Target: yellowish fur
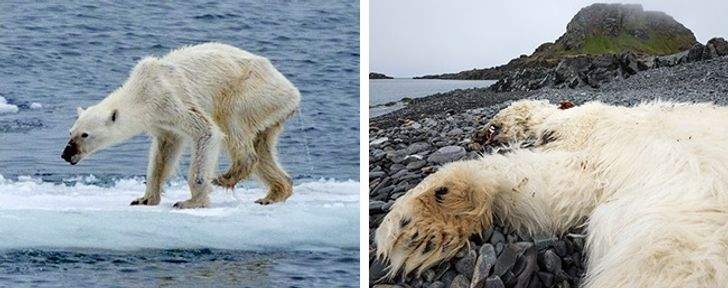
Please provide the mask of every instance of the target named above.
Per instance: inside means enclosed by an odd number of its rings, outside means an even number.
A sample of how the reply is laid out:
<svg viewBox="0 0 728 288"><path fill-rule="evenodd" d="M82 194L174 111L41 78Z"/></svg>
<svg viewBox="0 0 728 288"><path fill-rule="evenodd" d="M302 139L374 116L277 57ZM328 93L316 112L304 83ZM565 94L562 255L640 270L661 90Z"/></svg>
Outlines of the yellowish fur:
<svg viewBox="0 0 728 288"><path fill-rule="evenodd" d="M583 287L725 287L728 282L728 123L728 109L710 104L687 104L655 101L632 108L610 106L595 101L565 111L541 101L520 101L501 111L490 124L502 125L502 131L522 132L501 134L501 141L516 143L527 137L541 138L548 133L552 140L534 149L516 149L511 154L486 156L481 159L454 163L445 166L399 199L376 232L377 253L391 262L390 276L400 272L421 271L452 255L495 216L522 232L561 234L574 226L587 225L588 270ZM420 244L396 241L416 232L419 239L434 239L433 245L443 249L426 254L414 247ZM433 191L441 187L452 187L439 204ZM452 207L474 207L468 210L459 210ZM401 225L403 219L412 219L406 225Z"/></svg>
<svg viewBox="0 0 728 288"><path fill-rule="evenodd" d="M228 45L217 43L207 43L177 49L160 58L148 57L141 60L132 71L126 82L99 103L84 110L79 108L79 118L71 129L71 138L80 152L71 159L76 161L108 146L144 132L154 137L150 155L147 190L144 196L136 200L131 204L155 205L159 203L163 180L173 172L184 143L191 143L192 155L188 179L192 197L188 200L176 203L174 207L185 208L206 207L213 183L230 188L255 171L269 187L269 194L256 202L263 204L284 201L292 192L291 179L280 167L275 159L275 146L275 140L284 121L297 110L300 99L299 91L265 58ZM231 166L228 171L218 176L213 175L217 162L220 144L224 144L231 159ZM109 117L115 111L119 118L111 122ZM263 144L255 145L256 139L264 139Z"/></svg>

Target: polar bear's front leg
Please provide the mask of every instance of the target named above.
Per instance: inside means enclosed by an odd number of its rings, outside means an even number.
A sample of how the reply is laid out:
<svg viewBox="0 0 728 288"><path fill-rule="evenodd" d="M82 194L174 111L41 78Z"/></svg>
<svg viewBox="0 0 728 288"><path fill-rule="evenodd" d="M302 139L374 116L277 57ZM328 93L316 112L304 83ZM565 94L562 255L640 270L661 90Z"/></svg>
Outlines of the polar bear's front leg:
<svg viewBox="0 0 728 288"><path fill-rule="evenodd" d="M147 172L147 181L146 190L144 196L132 201L130 205L158 205L161 199L162 185L167 177L174 171L182 151L183 139L175 134L166 132L158 134L154 139L150 150L149 161Z"/></svg>
<svg viewBox="0 0 728 288"><path fill-rule="evenodd" d="M484 230L491 224L493 196L506 189L502 176L483 171L480 159L447 164L436 173L429 176L418 185L396 201L376 232L377 256L382 257L390 262L389 278L400 272L407 274L412 271L419 273L440 261L451 257L465 244L470 236Z"/></svg>
<svg viewBox="0 0 728 288"><path fill-rule="evenodd" d="M222 134L217 126L211 121L202 115L196 114L192 114L187 127L189 135L193 139L192 158L190 165L188 179L188 183L191 193L191 198L187 200L178 202L173 205L174 208L200 208L207 207L209 203L209 193L213 190L211 182L218 158L219 154L219 148L222 137Z"/></svg>
<svg viewBox="0 0 728 288"><path fill-rule="evenodd" d="M562 233L572 227L582 224L585 218L591 213L600 190L590 173L584 171L578 154L559 152L542 153L526 150L521 150L505 155L490 155L481 159L451 163L442 167L437 173L430 175L419 184L396 201L376 232L377 255L390 261L390 277L400 272L423 271L442 260L450 258L466 243L470 236L485 230L496 216L512 228L528 233Z"/></svg>

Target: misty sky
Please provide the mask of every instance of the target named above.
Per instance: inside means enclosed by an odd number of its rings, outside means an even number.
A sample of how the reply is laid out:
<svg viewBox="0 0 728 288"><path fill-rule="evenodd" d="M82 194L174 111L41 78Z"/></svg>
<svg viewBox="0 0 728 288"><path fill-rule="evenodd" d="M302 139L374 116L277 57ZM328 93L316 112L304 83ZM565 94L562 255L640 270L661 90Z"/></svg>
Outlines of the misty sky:
<svg viewBox="0 0 728 288"><path fill-rule="evenodd" d="M446 1L437 0L372 0L370 5L370 71L383 73L397 77L405 77L468 70L474 68L484 68L503 64L521 54L531 54L539 44L554 41L565 32L566 24L581 8L597 2L591 1L507 1L461 0ZM665 12L693 31L698 41L703 43L715 36L728 38L728 1L722 0L689 1L675 0L648 0L627 2L603 0L599 3L610 2L639 3L647 10L656 10Z"/></svg>

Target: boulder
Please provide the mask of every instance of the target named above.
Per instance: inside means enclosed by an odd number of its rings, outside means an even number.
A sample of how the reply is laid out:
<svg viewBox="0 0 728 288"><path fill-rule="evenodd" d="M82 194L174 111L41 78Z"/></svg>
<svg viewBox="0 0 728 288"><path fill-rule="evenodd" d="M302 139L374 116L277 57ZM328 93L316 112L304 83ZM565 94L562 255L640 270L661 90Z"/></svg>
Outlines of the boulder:
<svg viewBox="0 0 728 288"><path fill-rule="evenodd" d="M709 40L706 45L709 50L713 52L715 56L724 56L728 55L728 41L721 37L717 37Z"/></svg>
<svg viewBox="0 0 728 288"><path fill-rule="evenodd" d="M697 43L693 45L693 46L688 52L687 58L687 62L693 62L700 61L706 59L706 47L699 43Z"/></svg>
<svg viewBox="0 0 728 288"><path fill-rule="evenodd" d="M620 56L620 62L622 70L625 72L625 75L633 75L640 71L636 55L632 52L628 52L621 55Z"/></svg>
<svg viewBox="0 0 728 288"><path fill-rule="evenodd" d="M443 164L455 161L460 159L466 155L466 151L463 147L457 146L446 146L439 149L428 157L428 162Z"/></svg>

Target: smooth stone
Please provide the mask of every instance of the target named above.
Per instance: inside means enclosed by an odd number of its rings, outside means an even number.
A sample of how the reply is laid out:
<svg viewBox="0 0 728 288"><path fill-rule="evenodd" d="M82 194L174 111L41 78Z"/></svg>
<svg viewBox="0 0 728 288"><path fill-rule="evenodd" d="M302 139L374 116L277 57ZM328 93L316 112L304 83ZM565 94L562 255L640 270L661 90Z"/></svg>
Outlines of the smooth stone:
<svg viewBox="0 0 728 288"><path fill-rule="evenodd" d="M500 231L494 230L490 239L490 243L495 245L497 243L504 243L505 241L505 237Z"/></svg>
<svg viewBox="0 0 728 288"><path fill-rule="evenodd" d="M490 269L495 265L497 258L493 245L489 244L485 244L479 249L480 255L476 262L472 277L471 288L478 287L483 287L487 278L489 274Z"/></svg>
<svg viewBox="0 0 728 288"><path fill-rule="evenodd" d="M380 137L382 138L373 139L375 140L370 141L369 145L372 146L377 146L382 144L388 141L390 139L387 137Z"/></svg>
<svg viewBox="0 0 728 288"><path fill-rule="evenodd" d="M490 276L492 277L488 277L485 282L485 288L505 288L505 286L502 280L497 276Z"/></svg>
<svg viewBox="0 0 728 288"><path fill-rule="evenodd" d="M427 164L427 162L423 160L419 160L421 161L410 162L412 163L407 164L406 168L411 171L419 169L423 167Z"/></svg>
<svg viewBox="0 0 728 288"><path fill-rule="evenodd" d="M458 160L466 155L466 152L464 148L459 146L446 146L439 149L428 157L428 162L438 163L439 164L443 164L457 160Z"/></svg>
<svg viewBox="0 0 728 288"><path fill-rule="evenodd" d="M552 250L547 250L543 255L543 265L546 270L553 273L556 273L562 270L562 265L560 257Z"/></svg>
<svg viewBox="0 0 728 288"><path fill-rule="evenodd" d="M452 288L469 288L470 284L469 280L464 275L460 274L461 275L458 275L454 278L449 287Z"/></svg>
<svg viewBox="0 0 728 288"><path fill-rule="evenodd" d="M548 272L543 272L541 271L537 273L538 277L541 281L545 287L549 287L553 286L554 282L554 275Z"/></svg>
<svg viewBox="0 0 728 288"><path fill-rule="evenodd" d="M468 279L472 279L473 274L475 265L477 258L477 254L474 250L470 249L465 256L456 262L455 267L460 274L465 275Z"/></svg>
<svg viewBox="0 0 728 288"><path fill-rule="evenodd" d="M409 154L414 154L427 150L431 148L431 145L425 142L417 142L411 144L406 148L406 152Z"/></svg>
<svg viewBox="0 0 728 288"><path fill-rule="evenodd" d="M369 202L369 210L370 212L375 211L381 211L383 206L387 203L384 202L382 201L373 201Z"/></svg>

